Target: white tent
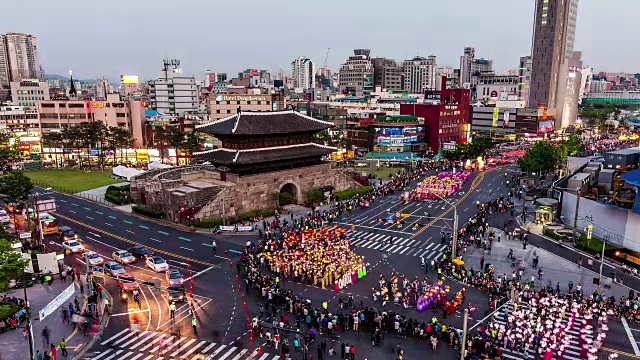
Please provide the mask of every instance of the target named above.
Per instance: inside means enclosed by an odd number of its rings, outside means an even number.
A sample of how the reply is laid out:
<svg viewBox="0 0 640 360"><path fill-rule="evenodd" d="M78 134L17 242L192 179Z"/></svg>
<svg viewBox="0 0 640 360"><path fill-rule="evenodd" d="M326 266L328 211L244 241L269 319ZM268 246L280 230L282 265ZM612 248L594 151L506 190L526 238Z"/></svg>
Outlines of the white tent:
<svg viewBox="0 0 640 360"><path fill-rule="evenodd" d="M125 179L130 182L131 177L144 173L144 171L142 171L132 168L130 168L120 165L113 168L113 173L112 177L117 178Z"/></svg>
<svg viewBox="0 0 640 360"><path fill-rule="evenodd" d="M168 164L164 164L159 162L152 162L148 164L148 168L149 170L160 169L165 169L172 168L173 166Z"/></svg>

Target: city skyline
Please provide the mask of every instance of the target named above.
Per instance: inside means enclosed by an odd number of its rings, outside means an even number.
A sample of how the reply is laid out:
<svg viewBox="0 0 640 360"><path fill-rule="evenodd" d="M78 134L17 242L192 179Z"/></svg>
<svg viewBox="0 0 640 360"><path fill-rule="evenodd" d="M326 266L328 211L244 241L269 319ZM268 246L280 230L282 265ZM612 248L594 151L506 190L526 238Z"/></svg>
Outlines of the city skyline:
<svg viewBox="0 0 640 360"><path fill-rule="evenodd" d="M107 3L96 3L90 8L78 0L71 0L65 8L44 2L28 14L18 10L16 2L8 4L8 12L16 15L3 20L1 32L25 32L37 37L40 50L40 61L47 74L66 74L70 68L80 78L116 78L121 74L136 74L147 80L158 77L164 57L181 59L184 74L202 77L206 70L233 73L246 68L259 68L277 72L281 69L290 73L290 62L301 55L312 59L320 68L323 64L327 48L331 48L327 65L335 72L355 48L370 48L373 57L381 56L402 61L417 56L437 55L439 66L457 67L465 46L476 47L476 57L492 58L498 71L517 68L520 56L528 55L531 47L534 1L495 0L491 6L467 0L454 0L444 3L412 2L396 9L401 20L396 21L374 6L363 8L355 2L349 4L332 0L325 2L325 9L341 9L337 14L327 15L323 12L305 14L306 22L298 24L289 20L298 8L291 6L275 7L251 0L242 4L202 5L190 0L178 7L161 6L160 2L141 1L133 3L117 0ZM629 33L634 25L621 14L640 10L640 3L624 0L605 5L595 0L581 0L578 12L575 50L583 52L583 62L598 71L623 72L637 72L633 58L638 50L622 47L615 39L615 33ZM89 15L102 26L73 33L66 26L52 26L50 18L78 18ZM447 9L468 9L445 17ZM278 24L276 16L282 16L284 26ZM241 14L237 16L221 16L224 14ZM239 21L249 25L237 26ZM212 12L221 15L211 18ZM607 28L613 22L617 26Z"/></svg>

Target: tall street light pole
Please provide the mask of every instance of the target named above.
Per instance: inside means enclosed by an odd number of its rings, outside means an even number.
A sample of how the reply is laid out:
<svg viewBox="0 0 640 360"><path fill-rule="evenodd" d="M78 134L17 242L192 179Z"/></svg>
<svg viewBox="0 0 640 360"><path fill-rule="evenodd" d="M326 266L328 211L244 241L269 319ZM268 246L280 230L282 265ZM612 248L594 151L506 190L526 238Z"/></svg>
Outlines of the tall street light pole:
<svg viewBox="0 0 640 360"><path fill-rule="evenodd" d="M461 355L460 360L465 360L466 345L467 341L468 324L469 310L464 308L463 334L461 351Z"/></svg>
<svg viewBox="0 0 640 360"><path fill-rule="evenodd" d="M600 262L599 275L599 279L597 287L597 292L600 293L600 289L602 281L603 265L606 243L610 235L606 235L604 240L602 242L602 250Z"/></svg>
<svg viewBox="0 0 640 360"><path fill-rule="evenodd" d="M444 198L436 194L433 194L442 200L454 209L453 227L452 232L453 234L452 252L452 260L456 258L457 253L458 231L458 221L457 206L448 201Z"/></svg>

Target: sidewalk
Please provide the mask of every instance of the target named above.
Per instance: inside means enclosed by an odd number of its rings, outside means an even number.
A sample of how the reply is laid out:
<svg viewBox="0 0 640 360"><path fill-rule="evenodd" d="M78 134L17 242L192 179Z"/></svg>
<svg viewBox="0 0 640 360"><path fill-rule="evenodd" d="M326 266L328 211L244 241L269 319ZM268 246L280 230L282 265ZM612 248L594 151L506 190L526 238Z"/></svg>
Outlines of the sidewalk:
<svg viewBox="0 0 640 360"><path fill-rule="evenodd" d="M57 275L51 286L37 284L27 289L27 294L31 312L32 330L35 350L40 350L41 354L45 350L49 351L49 345L45 347L43 343L42 330L46 327L50 330L49 342L57 346L62 337L67 340L68 359L73 358L77 350L88 341L83 335L76 332L74 325L66 325L62 323L62 310L68 306L77 297L82 305L84 298L76 284L75 292L70 299L56 309L41 322L37 313L72 283L68 280L63 283ZM4 359L21 360L29 360L29 346L28 339L22 335L26 322L16 329L0 334L1 349L0 354ZM23 289L13 289L3 295L14 297L24 298ZM58 359L61 353L58 349Z"/></svg>
<svg viewBox="0 0 640 360"><path fill-rule="evenodd" d="M473 246L468 248L463 258L467 266L476 269L480 269L480 259L484 255L485 263L494 266L497 275L505 274L510 276L517 268L511 267L511 260L507 259L509 250L513 248L513 254L517 261L517 266L521 266L525 269L522 281L531 279L531 275L535 276L535 288L539 289L550 280L555 290L558 280L562 291L568 290L569 281L573 282L575 290L577 283L582 283L582 288L585 294L590 294L597 290L597 286L593 284L592 279L598 276L598 274L584 267L579 267L574 263L550 252L529 244L523 250L523 243L518 240L508 240L503 230L494 228L490 228L495 234L496 239L492 243L491 253L487 254L480 248ZM608 288L600 287L607 296L614 296L618 299L623 296L627 296L629 292L627 288L614 283ZM543 273L542 280L537 280L537 269L532 268L534 253L539 256L539 266ZM501 241L496 241L499 236Z"/></svg>

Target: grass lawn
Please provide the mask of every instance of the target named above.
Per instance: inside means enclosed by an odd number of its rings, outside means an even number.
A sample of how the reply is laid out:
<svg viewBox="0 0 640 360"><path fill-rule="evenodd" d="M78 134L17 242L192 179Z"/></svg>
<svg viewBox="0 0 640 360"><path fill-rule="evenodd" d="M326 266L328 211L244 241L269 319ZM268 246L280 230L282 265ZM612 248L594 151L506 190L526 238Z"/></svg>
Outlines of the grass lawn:
<svg viewBox="0 0 640 360"><path fill-rule="evenodd" d="M402 169L401 167L381 167L377 170L375 170L370 172L384 180L389 180L389 174L395 175L397 173L403 170Z"/></svg>
<svg viewBox="0 0 640 360"><path fill-rule="evenodd" d="M75 193L92 189L116 183L121 183L127 180L119 179L111 179L112 174L111 170L99 171L101 170L94 170L87 172L82 170L62 169L45 169L47 170L26 171L25 173L36 185L50 187L55 190L70 193Z"/></svg>

